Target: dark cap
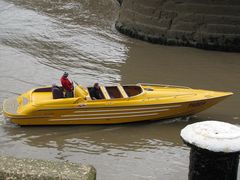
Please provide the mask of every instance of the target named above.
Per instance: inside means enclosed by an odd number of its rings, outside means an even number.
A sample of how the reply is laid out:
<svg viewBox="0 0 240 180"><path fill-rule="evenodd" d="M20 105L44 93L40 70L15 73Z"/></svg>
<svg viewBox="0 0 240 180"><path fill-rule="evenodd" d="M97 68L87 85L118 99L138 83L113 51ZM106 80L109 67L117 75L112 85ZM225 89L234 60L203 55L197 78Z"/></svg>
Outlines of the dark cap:
<svg viewBox="0 0 240 180"><path fill-rule="evenodd" d="M68 73L66 72L64 72L63 76L66 77L68 76Z"/></svg>
<svg viewBox="0 0 240 180"><path fill-rule="evenodd" d="M95 88L99 88L99 83L95 83L94 86Z"/></svg>

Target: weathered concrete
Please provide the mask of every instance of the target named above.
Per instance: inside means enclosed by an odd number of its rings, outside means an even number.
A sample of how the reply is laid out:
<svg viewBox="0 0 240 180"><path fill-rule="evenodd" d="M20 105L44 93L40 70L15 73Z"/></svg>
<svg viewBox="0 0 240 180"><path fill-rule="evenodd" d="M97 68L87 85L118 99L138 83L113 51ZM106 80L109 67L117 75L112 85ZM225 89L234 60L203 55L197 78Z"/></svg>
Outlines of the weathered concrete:
<svg viewBox="0 0 240 180"><path fill-rule="evenodd" d="M116 23L116 28L121 32L130 36L154 43L172 45L189 46L207 49L230 51L240 51L240 0L123 0L120 10L119 18Z"/></svg>
<svg viewBox="0 0 240 180"><path fill-rule="evenodd" d="M71 180L95 180L96 178L96 171L94 167L87 165L82 165L73 163L38 160L28 159L20 159L12 157L6 157L0 156L0 179L19 180L23 179L26 180L34 180L38 179L43 180L54 180L58 179Z"/></svg>
<svg viewBox="0 0 240 180"><path fill-rule="evenodd" d="M240 128L237 126L228 123L216 121L204 121L202 122L195 123L187 126L181 130L181 137L186 144L191 148L190 157L189 174L188 179L191 180L237 180L238 167L239 163L240 145Z"/></svg>

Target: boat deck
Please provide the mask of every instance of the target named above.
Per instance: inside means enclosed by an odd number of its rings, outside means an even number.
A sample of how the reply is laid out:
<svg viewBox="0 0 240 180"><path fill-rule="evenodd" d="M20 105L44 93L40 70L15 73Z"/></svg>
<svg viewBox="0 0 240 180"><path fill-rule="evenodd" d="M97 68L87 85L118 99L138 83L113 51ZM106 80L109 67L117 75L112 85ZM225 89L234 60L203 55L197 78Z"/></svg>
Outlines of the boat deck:
<svg viewBox="0 0 240 180"><path fill-rule="evenodd" d="M48 100L52 100L53 99L52 94L52 92L33 92L31 96L31 101L34 102L39 102Z"/></svg>

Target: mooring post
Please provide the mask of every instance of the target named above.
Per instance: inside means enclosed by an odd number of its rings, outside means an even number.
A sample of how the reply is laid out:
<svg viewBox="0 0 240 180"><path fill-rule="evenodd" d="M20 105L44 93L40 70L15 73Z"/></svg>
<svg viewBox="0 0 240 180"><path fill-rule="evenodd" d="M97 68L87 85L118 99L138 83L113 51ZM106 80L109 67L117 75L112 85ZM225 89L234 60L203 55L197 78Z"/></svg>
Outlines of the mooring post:
<svg viewBox="0 0 240 180"><path fill-rule="evenodd" d="M190 159L188 179L191 180L237 180L237 176L239 160L240 146L240 127L227 123L216 121L206 121L189 125L184 128L181 132L181 136L184 142L191 148L190 155Z"/></svg>

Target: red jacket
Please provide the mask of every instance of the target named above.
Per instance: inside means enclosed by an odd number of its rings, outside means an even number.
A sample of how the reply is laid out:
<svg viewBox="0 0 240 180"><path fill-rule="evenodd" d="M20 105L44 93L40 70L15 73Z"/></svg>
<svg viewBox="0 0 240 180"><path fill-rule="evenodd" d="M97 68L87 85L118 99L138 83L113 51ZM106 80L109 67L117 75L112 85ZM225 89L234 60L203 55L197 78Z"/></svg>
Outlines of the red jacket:
<svg viewBox="0 0 240 180"><path fill-rule="evenodd" d="M61 78L61 83L63 88L68 91L72 91L73 89L73 85L69 80L69 79L63 76Z"/></svg>

